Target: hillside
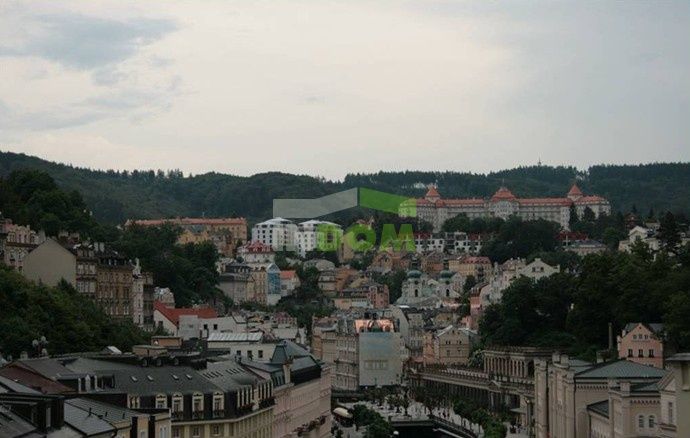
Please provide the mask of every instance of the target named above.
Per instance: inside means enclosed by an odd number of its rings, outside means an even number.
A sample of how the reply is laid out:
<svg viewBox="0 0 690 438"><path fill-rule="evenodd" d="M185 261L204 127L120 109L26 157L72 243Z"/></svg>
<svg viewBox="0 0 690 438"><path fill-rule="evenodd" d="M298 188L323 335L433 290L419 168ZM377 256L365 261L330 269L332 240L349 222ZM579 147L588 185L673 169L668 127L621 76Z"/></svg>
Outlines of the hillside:
<svg viewBox="0 0 690 438"><path fill-rule="evenodd" d="M594 166L584 171L571 167L534 166L498 171L484 175L458 172L385 172L347 175L341 183L308 176L273 172L244 177L215 173L184 177L179 171L162 172L150 170L129 172L97 171L46 161L36 157L0 151L0 175L4 176L17 169L38 169L49 173L63 190L78 190L97 219L113 223L120 223L129 218L165 217L206 215L211 216L241 215L255 221L271 216L272 200L276 198L298 197L311 198L353 187L362 186L412 196L420 196L424 191L418 183L437 182L441 193L444 197L468 196L489 197L503 181L517 196L562 196L576 178L584 192L599 194L610 199L615 210L629 211L634 204L640 213L645 214L652 208L656 211L670 210L690 213L690 163L666 163L642 165Z"/></svg>

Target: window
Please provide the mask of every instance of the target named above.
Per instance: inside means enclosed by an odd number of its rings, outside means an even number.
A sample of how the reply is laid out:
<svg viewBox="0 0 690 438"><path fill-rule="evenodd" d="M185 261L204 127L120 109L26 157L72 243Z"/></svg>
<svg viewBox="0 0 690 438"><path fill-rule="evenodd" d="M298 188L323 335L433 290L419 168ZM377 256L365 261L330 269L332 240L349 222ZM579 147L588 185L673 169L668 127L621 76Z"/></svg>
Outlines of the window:
<svg viewBox="0 0 690 438"><path fill-rule="evenodd" d="M642 358L643 356L644 358L643 352L642 348L641 350L640 348L638 351L638 357Z"/></svg>
<svg viewBox="0 0 690 438"><path fill-rule="evenodd" d="M172 412L175 413L182 412L183 410L183 398L181 394L174 394L172 397Z"/></svg>
<svg viewBox="0 0 690 438"><path fill-rule="evenodd" d="M632 349L628 349L628 357L633 357L633 351Z"/></svg>
<svg viewBox="0 0 690 438"><path fill-rule="evenodd" d="M200 427L198 426L193 426L192 429L192 437L196 438L199 437L200 437Z"/></svg>
<svg viewBox="0 0 690 438"><path fill-rule="evenodd" d="M167 399L166 395L162 394L158 394L156 397L156 408L161 409L162 409L167 407Z"/></svg>
<svg viewBox="0 0 690 438"><path fill-rule="evenodd" d="M263 358L264 354L263 350L259 350L258 353L258 358L261 358L259 359Z"/></svg>
<svg viewBox="0 0 690 438"><path fill-rule="evenodd" d="M648 357L652 358L656 357L654 355L654 351L653 349L649 349L648 352Z"/></svg>
<svg viewBox="0 0 690 438"><path fill-rule="evenodd" d="M642 415L638 415L638 429L644 429L645 421L644 416Z"/></svg>
<svg viewBox="0 0 690 438"><path fill-rule="evenodd" d="M180 432L180 428L179 427L176 427L172 428L172 438L180 438L181 434Z"/></svg>
<svg viewBox="0 0 690 438"><path fill-rule="evenodd" d="M655 428L656 426L656 419L654 415L650 415L648 419L648 424L649 428Z"/></svg>
<svg viewBox="0 0 690 438"><path fill-rule="evenodd" d="M193 396L193 402L192 404L193 408L193 412L201 412L203 409L203 395L199 393L195 393Z"/></svg>
<svg viewBox="0 0 690 438"><path fill-rule="evenodd" d="M674 424L674 407L673 402L668 402L667 406L668 418L668 423L670 424Z"/></svg>
<svg viewBox="0 0 690 438"><path fill-rule="evenodd" d="M215 436L219 436L220 434L220 426L216 424L212 426L212 435Z"/></svg>

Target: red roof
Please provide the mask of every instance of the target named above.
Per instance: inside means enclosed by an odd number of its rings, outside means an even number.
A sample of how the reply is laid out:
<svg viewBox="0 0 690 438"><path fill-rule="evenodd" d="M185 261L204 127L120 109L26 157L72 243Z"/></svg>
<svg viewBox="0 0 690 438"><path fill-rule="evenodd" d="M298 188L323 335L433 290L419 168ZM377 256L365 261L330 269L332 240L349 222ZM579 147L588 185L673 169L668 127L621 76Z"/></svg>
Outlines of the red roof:
<svg viewBox="0 0 690 438"><path fill-rule="evenodd" d="M284 279L286 280L291 279L296 277L296 271L294 270L282 270L280 273L280 279Z"/></svg>
<svg viewBox="0 0 690 438"><path fill-rule="evenodd" d="M581 191L577 185L578 184L573 184L567 195L568 197L573 196L583 196L583 192Z"/></svg>
<svg viewBox="0 0 690 438"><path fill-rule="evenodd" d="M259 241L253 241L242 246L239 250L251 253L268 253L273 252L272 247L265 244Z"/></svg>
<svg viewBox="0 0 690 438"><path fill-rule="evenodd" d="M497 191L492 197L491 199L492 201L511 200L515 200L516 198L514 194L508 189L504 186L501 186Z"/></svg>
<svg viewBox="0 0 690 438"><path fill-rule="evenodd" d="M425 198L436 197L436 198L440 198L440 194L439 193L434 185L429 185L428 191L427 192L425 196Z"/></svg>
<svg viewBox="0 0 690 438"><path fill-rule="evenodd" d="M195 315L200 318L214 318L219 317L214 309L208 307L190 308L172 308L165 306L161 301L154 301L154 310L158 311L167 319L175 325L178 326L180 316L185 315Z"/></svg>

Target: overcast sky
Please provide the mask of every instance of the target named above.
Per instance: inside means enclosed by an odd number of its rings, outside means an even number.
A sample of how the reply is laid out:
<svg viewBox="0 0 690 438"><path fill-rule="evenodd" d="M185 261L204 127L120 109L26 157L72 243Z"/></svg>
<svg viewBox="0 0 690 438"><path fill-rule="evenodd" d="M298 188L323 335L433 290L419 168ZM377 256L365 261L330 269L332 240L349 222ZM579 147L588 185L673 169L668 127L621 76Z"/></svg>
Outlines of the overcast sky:
<svg viewBox="0 0 690 438"><path fill-rule="evenodd" d="M178 168L194 174L215 171L244 175L275 170L340 178L350 172L416 169L482 172L535 163L575 165L582 168L592 164L690 160L690 1L593 2L515 1L506 2L392 1L229 1L4 1L0 2L0 149L27 153L56 161L97 168Z"/></svg>

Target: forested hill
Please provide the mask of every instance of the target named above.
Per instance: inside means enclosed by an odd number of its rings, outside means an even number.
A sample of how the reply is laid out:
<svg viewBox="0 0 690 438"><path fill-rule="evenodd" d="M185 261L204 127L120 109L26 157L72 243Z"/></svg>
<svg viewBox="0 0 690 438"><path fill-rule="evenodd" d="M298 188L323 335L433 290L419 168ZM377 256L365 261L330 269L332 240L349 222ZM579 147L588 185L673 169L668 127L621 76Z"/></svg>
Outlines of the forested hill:
<svg viewBox="0 0 690 438"><path fill-rule="evenodd" d="M0 152L0 177L19 169L37 169L49 173L63 189L79 191L97 219L113 223L120 223L129 218L189 216L216 216L239 215L255 220L271 217L272 199L293 197L312 198L348 188L362 186L412 196L421 196L425 190L419 185L436 182L443 197L489 197L503 182L518 196L563 196L575 179L586 193L597 194L609 198L615 210L628 211L634 206L645 216L651 207L657 212L666 210L690 212L690 163L667 163L640 165L593 166L585 171L570 167L533 166L500 171L484 175L461 172L424 172L412 171L349 175L340 183L309 176L273 172L244 177L215 173L184 177L179 171L159 171L149 170L129 172L97 171L55 163L22 154Z"/></svg>

